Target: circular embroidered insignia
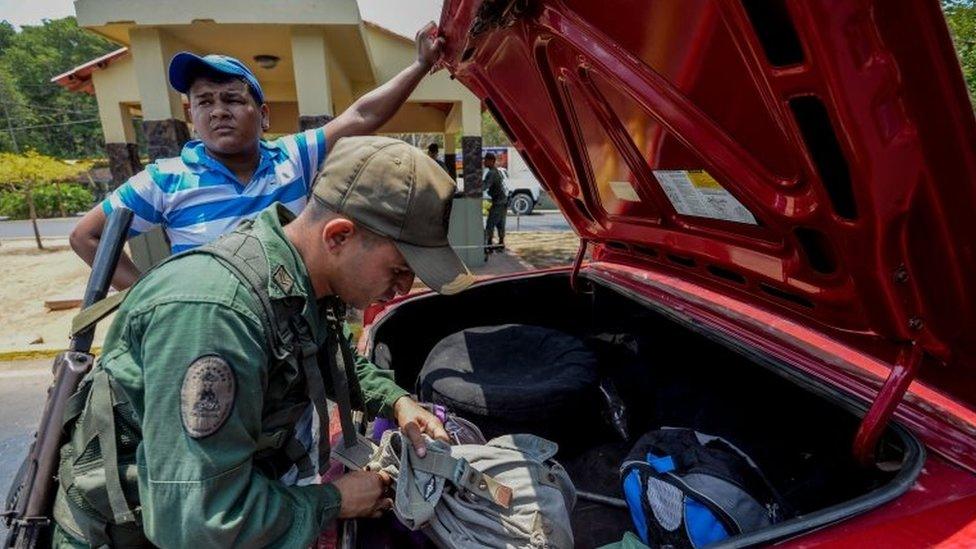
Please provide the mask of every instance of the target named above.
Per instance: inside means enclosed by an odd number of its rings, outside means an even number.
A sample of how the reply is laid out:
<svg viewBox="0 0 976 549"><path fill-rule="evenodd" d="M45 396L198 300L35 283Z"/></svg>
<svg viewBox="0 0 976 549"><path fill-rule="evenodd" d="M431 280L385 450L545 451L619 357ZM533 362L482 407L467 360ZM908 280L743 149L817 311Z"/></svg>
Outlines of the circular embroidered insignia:
<svg viewBox="0 0 976 549"><path fill-rule="evenodd" d="M227 361L215 354L197 358L188 368L182 381L180 402L182 423L186 432L193 438L203 438L215 433L227 419L232 408L236 392L236 379L233 372Z"/></svg>

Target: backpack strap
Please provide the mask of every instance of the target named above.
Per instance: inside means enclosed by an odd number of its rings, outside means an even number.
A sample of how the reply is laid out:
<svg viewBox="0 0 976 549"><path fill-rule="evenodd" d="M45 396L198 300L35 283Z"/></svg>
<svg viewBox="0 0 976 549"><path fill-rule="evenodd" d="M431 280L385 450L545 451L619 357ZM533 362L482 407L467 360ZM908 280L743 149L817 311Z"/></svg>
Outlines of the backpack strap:
<svg viewBox="0 0 976 549"><path fill-rule="evenodd" d="M318 417L321 433L318 453L320 466L327 463L330 450L328 433L327 398L324 381L316 357L318 348L300 311L282 302L272 302L266 289L270 275L267 268L267 258L259 239L247 231L254 221L244 221L238 228L212 243L171 256L153 268L153 270L179 257L196 254L205 254L214 257L237 278L248 285L259 303L261 312L259 316L266 336L268 349L276 359L286 360L290 354L297 360L305 376L309 397ZM111 295L81 311L72 321L71 336L94 325L119 308L129 293L131 288ZM289 458L296 459L300 472L308 472L311 468L309 461L298 456L298 448L291 444L287 450ZM144 279L150 270L139 279Z"/></svg>
<svg viewBox="0 0 976 549"><path fill-rule="evenodd" d="M412 469L445 478L458 487L507 509L511 504L513 493L511 488L500 483L490 476L470 466L467 460L455 458L442 452L428 451L424 457L419 457L409 441L403 441L404 445L410 448Z"/></svg>
<svg viewBox="0 0 976 549"><path fill-rule="evenodd" d="M241 230L251 226L253 221L244 221L236 229L224 237L207 245L171 255L142 275L130 288L110 295L82 310L72 320L70 336L73 336L97 323L119 308L131 290L151 272L179 257L201 253L213 256L220 260L237 278L251 286L254 295L258 297L261 306L265 314L263 320L266 328L276 328L274 311L266 291L268 275L251 265L254 259L264 260L264 252L257 238ZM276 329L268 334L278 333ZM240 253L245 257L237 257Z"/></svg>
<svg viewBox="0 0 976 549"><path fill-rule="evenodd" d="M318 462L323 469L327 464L329 459L330 449L327 394L323 377L317 358L319 348L309 333L310 329L303 317L299 315L290 317L291 332L299 337L300 346L297 358L305 376L307 394L312 403L319 422L319 429ZM300 470L303 465L299 464Z"/></svg>
<svg viewBox="0 0 976 549"><path fill-rule="evenodd" d="M186 252L208 253L220 260L240 279L250 286L253 294L257 297L264 313L262 321L268 340L268 345L277 359L286 359L289 354L296 358L306 378L307 393L319 420L320 432L318 451L318 463L323 467L327 464L330 451L328 432L327 397L323 378L316 357L319 348L310 332L310 328L298 309L282 301L272 303L267 291L269 276L265 252L258 238L239 228L231 233L209 245ZM298 463L300 471L309 470L309 464L302 459ZM295 447L291 447L288 453L290 458L298 453ZM245 221L240 228L250 227L250 223Z"/></svg>
<svg viewBox="0 0 976 549"><path fill-rule="evenodd" d="M94 373L92 385L92 405L91 410L104 464L106 489L115 524L122 524L135 521L135 514L128 506L121 483L118 461L117 441L115 425L115 415L108 373L100 368Z"/></svg>

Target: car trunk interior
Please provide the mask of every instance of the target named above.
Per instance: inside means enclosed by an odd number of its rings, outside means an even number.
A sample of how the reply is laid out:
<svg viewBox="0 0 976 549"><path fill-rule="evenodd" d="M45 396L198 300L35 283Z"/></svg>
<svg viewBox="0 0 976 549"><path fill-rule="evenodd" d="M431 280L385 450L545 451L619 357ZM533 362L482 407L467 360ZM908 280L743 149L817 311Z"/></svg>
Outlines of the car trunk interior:
<svg viewBox="0 0 976 549"><path fill-rule="evenodd" d="M374 358L380 365L393 368L400 386L412 388L430 350L442 338L465 328L516 323L554 328L581 338L597 356L602 379L611 379L625 407L629 440L623 440L604 415L596 412L591 422L569 427L556 460L565 466L579 491L622 499L618 469L635 440L647 431L665 426L686 427L727 438L751 456L795 513L791 531L769 536L765 541L834 521L887 501L908 487L921 460L921 451L911 435L899 427L889 427L879 447L878 458L885 465L868 469L858 467L850 451L862 410L843 395L807 379L795 371L690 323L687 319L653 303L643 302L597 278L587 278L583 272L578 293L570 289L568 272L551 273L486 283L454 296L429 296L401 304L372 327ZM577 546L592 547L616 541L632 526L628 510L580 498L572 515Z"/></svg>

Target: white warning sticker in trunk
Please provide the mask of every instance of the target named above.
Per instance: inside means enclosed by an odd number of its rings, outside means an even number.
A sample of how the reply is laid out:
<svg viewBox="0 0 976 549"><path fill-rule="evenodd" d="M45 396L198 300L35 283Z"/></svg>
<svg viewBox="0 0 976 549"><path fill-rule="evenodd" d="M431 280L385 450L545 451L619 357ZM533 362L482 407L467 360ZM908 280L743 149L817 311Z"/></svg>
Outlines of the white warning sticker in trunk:
<svg viewBox="0 0 976 549"><path fill-rule="evenodd" d="M718 183L710 174L703 170L654 170L653 172L676 211L680 214L757 225L757 221L750 211Z"/></svg>
<svg viewBox="0 0 976 549"><path fill-rule="evenodd" d="M631 202L642 202L632 184L627 181L612 181L614 180L608 182L614 195L620 200Z"/></svg>

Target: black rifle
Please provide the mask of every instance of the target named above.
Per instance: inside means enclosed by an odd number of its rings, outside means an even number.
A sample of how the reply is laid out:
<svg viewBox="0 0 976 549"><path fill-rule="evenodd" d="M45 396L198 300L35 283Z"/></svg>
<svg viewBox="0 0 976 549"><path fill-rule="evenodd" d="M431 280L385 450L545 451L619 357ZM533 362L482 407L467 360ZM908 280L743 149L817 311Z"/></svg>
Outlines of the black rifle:
<svg viewBox="0 0 976 549"><path fill-rule="evenodd" d="M53 367L54 381L49 388L43 413L33 443L11 486L2 515L9 529L3 548L36 548L50 546L51 510L57 487L56 473L59 461L59 450L62 443L62 420L67 400L77 389L82 379L90 370L94 361L91 349L95 329L94 325L72 337L69 348L55 358ZM99 242L82 305L83 309L104 298L107 293L128 234L133 214L131 210L119 208L111 212Z"/></svg>

